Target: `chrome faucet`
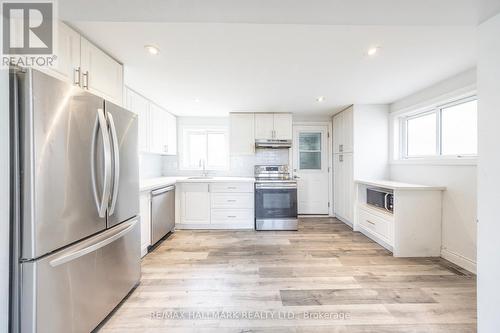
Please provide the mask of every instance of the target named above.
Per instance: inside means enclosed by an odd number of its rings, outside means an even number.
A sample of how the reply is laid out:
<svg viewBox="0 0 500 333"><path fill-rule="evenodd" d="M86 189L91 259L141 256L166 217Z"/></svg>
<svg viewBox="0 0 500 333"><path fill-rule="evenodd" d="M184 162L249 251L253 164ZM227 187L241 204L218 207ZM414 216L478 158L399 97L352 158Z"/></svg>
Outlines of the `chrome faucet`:
<svg viewBox="0 0 500 333"><path fill-rule="evenodd" d="M208 171L206 169L206 163L204 159L200 159L199 162L199 167L202 167L202 177L208 177Z"/></svg>

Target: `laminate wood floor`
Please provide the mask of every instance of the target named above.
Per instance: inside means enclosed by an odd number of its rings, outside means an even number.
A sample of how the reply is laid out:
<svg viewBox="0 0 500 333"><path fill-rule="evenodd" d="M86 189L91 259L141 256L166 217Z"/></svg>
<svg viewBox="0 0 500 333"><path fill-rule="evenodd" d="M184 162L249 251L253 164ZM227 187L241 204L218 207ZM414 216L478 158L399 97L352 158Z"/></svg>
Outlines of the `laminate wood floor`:
<svg viewBox="0 0 500 333"><path fill-rule="evenodd" d="M394 258L389 252L360 233L354 232L339 220L328 218L308 218L300 220L298 232L212 231L177 231L142 260L142 282L101 328L100 332L113 333L189 332L438 332L476 332L476 276L440 258Z"/></svg>

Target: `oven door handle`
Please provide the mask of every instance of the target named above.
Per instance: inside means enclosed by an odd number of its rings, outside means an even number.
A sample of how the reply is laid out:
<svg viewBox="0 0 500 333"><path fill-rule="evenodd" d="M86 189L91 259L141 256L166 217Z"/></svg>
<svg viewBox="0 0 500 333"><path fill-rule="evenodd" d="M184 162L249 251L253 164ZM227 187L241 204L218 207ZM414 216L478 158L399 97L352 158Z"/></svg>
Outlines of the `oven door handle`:
<svg viewBox="0 0 500 333"><path fill-rule="evenodd" d="M278 186L260 185L256 185L256 189L274 189L279 190L288 189L292 190L297 188L297 186L296 185L290 186Z"/></svg>

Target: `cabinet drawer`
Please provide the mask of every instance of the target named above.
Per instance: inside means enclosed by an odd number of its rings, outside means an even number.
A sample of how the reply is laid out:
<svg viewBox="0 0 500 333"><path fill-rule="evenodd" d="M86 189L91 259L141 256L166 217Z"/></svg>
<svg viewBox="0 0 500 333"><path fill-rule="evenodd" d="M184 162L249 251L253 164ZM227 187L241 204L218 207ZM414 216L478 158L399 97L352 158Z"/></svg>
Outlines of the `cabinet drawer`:
<svg viewBox="0 0 500 333"><path fill-rule="evenodd" d="M232 209L213 209L211 212L211 218L212 224L223 223L232 223L230 222L240 223L243 221L253 220L253 209L240 209L236 210Z"/></svg>
<svg viewBox="0 0 500 333"><path fill-rule="evenodd" d="M209 192L209 184L207 183L182 183L181 186L181 190L185 192Z"/></svg>
<svg viewBox="0 0 500 333"><path fill-rule="evenodd" d="M224 193L212 193L211 208L228 208L243 209L241 208L253 209L254 197L253 193L234 193L230 194Z"/></svg>
<svg viewBox="0 0 500 333"><path fill-rule="evenodd" d="M392 221L386 220L381 218L363 209L358 209L359 218L359 224L370 231L374 232L387 239L392 241L392 230L393 226Z"/></svg>
<svg viewBox="0 0 500 333"><path fill-rule="evenodd" d="M254 184L250 182L246 182L248 183L214 183L210 184L210 191L214 193L253 193L254 189Z"/></svg>

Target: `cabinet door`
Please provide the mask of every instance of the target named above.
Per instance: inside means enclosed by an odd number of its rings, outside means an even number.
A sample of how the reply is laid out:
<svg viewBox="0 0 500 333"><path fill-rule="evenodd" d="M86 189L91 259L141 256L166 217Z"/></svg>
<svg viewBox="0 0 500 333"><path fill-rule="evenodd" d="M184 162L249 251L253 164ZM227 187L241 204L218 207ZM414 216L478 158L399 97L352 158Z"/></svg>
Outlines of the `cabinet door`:
<svg viewBox="0 0 500 333"><path fill-rule="evenodd" d="M334 116L333 123L333 139L334 153L343 153L344 151L344 112L342 112Z"/></svg>
<svg viewBox="0 0 500 333"><path fill-rule="evenodd" d="M251 155L255 153L255 121L254 114L244 113L230 113L230 155Z"/></svg>
<svg viewBox="0 0 500 333"><path fill-rule="evenodd" d="M343 126L342 124L343 132L342 131L343 139L342 137L343 144L343 152L348 153L353 152L353 108L350 108L344 111L343 112Z"/></svg>
<svg viewBox="0 0 500 333"><path fill-rule="evenodd" d="M186 224L210 224L210 201L209 184L203 183L194 183L192 184L182 184L181 211L181 223Z"/></svg>
<svg viewBox="0 0 500 333"><path fill-rule="evenodd" d="M65 24L59 21L58 23L57 46L55 53L57 57L52 68L49 69L45 68L39 68L43 71L57 78L69 83L74 84L79 86L81 82L80 67L80 41L81 37L80 34L75 31Z"/></svg>
<svg viewBox="0 0 500 333"><path fill-rule="evenodd" d="M334 168L334 211L335 215L343 216L343 197L344 193L343 188L343 174L342 165L343 167L342 161L343 157L342 154L334 154L333 164Z"/></svg>
<svg viewBox="0 0 500 333"><path fill-rule="evenodd" d="M345 193L344 208L343 217L352 224L353 222L353 217L354 207L353 209L354 201L354 190L353 167L353 154L351 153L344 154L342 170L343 170L342 177L343 175L343 188Z"/></svg>
<svg viewBox="0 0 500 333"><path fill-rule="evenodd" d="M149 104L148 100L143 97L130 89L127 88L126 93L126 108L138 115L139 149L140 152L149 152L149 143L150 129L149 131L150 119Z"/></svg>
<svg viewBox="0 0 500 333"><path fill-rule="evenodd" d="M81 39L81 59L82 81L82 87L118 105L123 105L123 66L106 54L83 37Z"/></svg>
<svg viewBox="0 0 500 333"><path fill-rule="evenodd" d="M140 200L141 234L141 255L143 256L147 253L147 249L149 245L151 245L150 239L151 235L151 209L150 192L142 192L140 195Z"/></svg>
<svg viewBox="0 0 500 333"><path fill-rule="evenodd" d="M166 132L167 138L167 152L165 152L169 155L176 155L177 153L177 118L176 116L172 114L167 112L166 114L167 126Z"/></svg>
<svg viewBox="0 0 500 333"><path fill-rule="evenodd" d="M167 134L167 112L162 109L158 106L156 104L150 103L150 152L161 154L166 154L168 149L167 144L168 137Z"/></svg>
<svg viewBox="0 0 500 333"><path fill-rule="evenodd" d="M274 129L274 118L273 114L259 113L255 113L255 140L266 139L273 139Z"/></svg>
<svg viewBox="0 0 500 333"><path fill-rule="evenodd" d="M292 140L292 115L290 114L274 114L274 139L285 140Z"/></svg>

